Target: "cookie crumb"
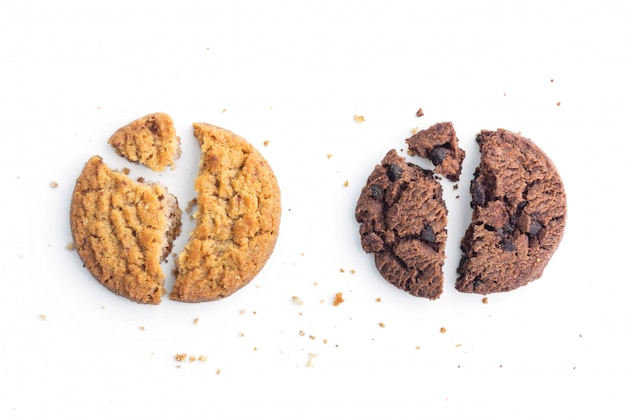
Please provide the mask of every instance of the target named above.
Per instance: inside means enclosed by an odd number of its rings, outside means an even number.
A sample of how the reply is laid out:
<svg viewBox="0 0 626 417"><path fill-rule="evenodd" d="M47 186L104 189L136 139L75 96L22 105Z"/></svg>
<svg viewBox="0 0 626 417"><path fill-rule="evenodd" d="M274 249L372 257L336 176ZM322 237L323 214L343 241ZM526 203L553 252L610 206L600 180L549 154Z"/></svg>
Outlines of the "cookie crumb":
<svg viewBox="0 0 626 417"><path fill-rule="evenodd" d="M350 274L354 275L355 273L356 275L356 270L352 269L350 270Z"/></svg>
<svg viewBox="0 0 626 417"><path fill-rule="evenodd" d="M199 321L199 317L198 319L197 317L193 319L193 324L196 325L197 325Z"/></svg>
<svg viewBox="0 0 626 417"><path fill-rule="evenodd" d="M419 345L415 347L415 350L420 350L421 348Z"/></svg>
<svg viewBox="0 0 626 417"><path fill-rule="evenodd" d="M416 117L420 117L424 116L424 113L422 108L419 108L417 112L416 113Z"/></svg>
<svg viewBox="0 0 626 417"><path fill-rule="evenodd" d="M440 333L442 333L442 334L447 332L447 329L445 327L441 327L440 329Z"/></svg>
<svg viewBox="0 0 626 417"><path fill-rule="evenodd" d="M39 317L40 319L45 321L47 318L48 317L44 314L40 314Z"/></svg>
<svg viewBox="0 0 626 417"><path fill-rule="evenodd" d="M553 83L554 81L554 79L550 79L550 82Z"/></svg>
<svg viewBox="0 0 626 417"><path fill-rule="evenodd" d="M145 331L145 327L143 326L139 326L139 330L141 331Z"/></svg>
<svg viewBox="0 0 626 417"><path fill-rule="evenodd" d="M482 303L484 304L488 304L488 297L484 297L483 299L482 297Z"/></svg>
<svg viewBox="0 0 626 417"><path fill-rule="evenodd" d="M263 143L263 144L266 148L270 143L270 142L269 140L265 140Z"/></svg>
<svg viewBox="0 0 626 417"><path fill-rule="evenodd" d="M384 328L386 327L384 323L382 322L380 322L379 325L379 327Z"/></svg>
<svg viewBox="0 0 626 417"><path fill-rule="evenodd" d="M314 340L317 338L313 335L309 335L309 339Z"/></svg>
<svg viewBox="0 0 626 417"><path fill-rule="evenodd" d="M344 187L348 187L349 186L349 182L347 179L343 184Z"/></svg>
<svg viewBox="0 0 626 417"><path fill-rule="evenodd" d="M357 123L361 123L365 121L365 119L363 115L354 115L354 119Z"/></svg>
<svg viewBox="0 0 626 417"><path fill-rule="evenodd" d="M313 367L313 362L312 364L313 359L314 359L319 355L314 353L309 353L309 358L306 364L307 367Z"/></svg>
<svg viewBox="0 0 626 417"><path fill-rule="evenodd" d="M175 354L175 360L178 362L184 362L186 359L187 358L187 354L186 353L182 353L180 354Z"/></svg>
<svg viewBox="0 0 626 417"><path fill-rule="evenodd" d="M66 250L71 251L75 250L75 246L74 242L69 242L71 243L68 243L65 247Z"/></svg>
<svg viewBox="0 0 626 417"><path fill-rule="evenodd" d="M220 375L221 373L221 369L217 369L216 372L217 375Z"/></svg>
<svg viewBox="0 0 626 417"><path fill-rule="evenodd" d="M340 268L339 272L342 273L346 272L345 271L344 268Z"/></svg>
<svg viewBox="0 0 626 417"><path fill-rule="evenodd" d="M200 355L198 358L199 361L204 363L206 362L208 358L204 355Z"/></svg>
<svg viewBox="0 0 626 417"><path fill-rule="evenodd" d="M58 188L59 185L57 181L51 181L50 183L50 187L54 189Z"/></svg>
<svg viewBox="0 0 626 417"><path fill-rule="evenodd" d="M192 212L195 206L197 206L198 202L197 198L194 198L187 203L187 207L185 208L185 212L188 213L188 214Z"/></svg>
<svg viewBox="0 0 626 417"><path fill-rule="evenodd" d="M331 159L333 155L330 153L329 153L325 156L327 156L327 159Z"/></svg>
<svg viewBox="0 0 626 417"><path fill-rule="evenodd" d="M414 127L416 128L411 129L411 133L414 135L415 134L419 131L419 127ZM410 156L414 156L415 154L414 152L409 149L407 152Z"/></svg>
<svg viewBox="0 0 626 417"><path fill-rule="evenodd" d="M126 167L122 169L122 173L126 175L129 175L131 171L129 168Z"/></svg>
<svg viewBox="0 0 626 417"><path fill-rule="evenodd" d="M196 355L191 355L189 358L189 362L193 363L194 362L198 359L194 356Z"/></svg>
<svg viewBox="0 0 626 417"><path fill-rule="evenodd" d="M300 336L305 336L305 332L302 330L300 330L299 333Z"/></svg>
<svg viewBox="0 0 626 417"><path fill-rule="evenodd" d="M560 101L556 103L557 106L561 106L561 102Z"/></svg>
<svg viewBox="0 0 626 417"><path fill-rule="evenodd" d="M239 313L242 315L243 315L247 312L246 311L245 309L241 309Z"/></svg>
<svg viewBox="0 0 626 417"><path fill-rule="evenodd" d="M382 301L380 297L377 297L375 300L376 303L380 303Z"/></svg>
<svg viewBox="0 0 626 417"><path fill-rule="evenodd" d="M292 295L292 301L298 305L301 306L303 305L303 301L298 296L294 295L293 297Z"/></svg>
<svg viewBox="0 0 626 417"><path fill-rule="evenodd" d="M344 302L344 300L341 292L339 292L337 293L336 294L333 302L333 306L337 306L342 303Z"/></svg>

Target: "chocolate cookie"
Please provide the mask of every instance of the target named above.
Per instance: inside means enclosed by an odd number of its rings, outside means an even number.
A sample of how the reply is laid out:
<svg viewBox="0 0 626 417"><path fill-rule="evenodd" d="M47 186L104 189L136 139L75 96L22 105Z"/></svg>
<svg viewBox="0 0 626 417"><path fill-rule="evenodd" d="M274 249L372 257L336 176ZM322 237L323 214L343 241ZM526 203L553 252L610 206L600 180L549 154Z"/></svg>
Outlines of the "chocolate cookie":
<svg viewBox="0 0 626 417"><path fill-rule="evenodd" d="M272 253L278 236L281 212L281 202L279 186L270 166L257 150L242 138L227 130L208 124L197 123L193 125L195 135L201 147L201 158L198 177L195 182L198 207L194 216L197 222L188 243L176 259L175 283L169 299L180 301L195 302L218 300L233 293L248 283L259 273Z"/></svg>
<svg viewBox="0 0 626 417"><path fill-rule="evenodd" d="M115 293L139 303L159 304L164 293L164 274L159 263L166 258L172 249L173 241L180 232L182 212L178 206L176 198L161 185L135 182L122 173L110 169L99 156L94 156L86 164L76 183L71 202L70 225L75 247L85 266L99 282Z"/></svg>
<svg viewBox="0 0 626 417"><path fill-rule="evenodd" d="M118 154L133 162L141 163L155 171L162 171L169 166L173 167L175 160L179 158L181 153L180 144L180 139L176 134L172 119L166 113L154 113L136 120L118 129L110 138L108 143L112 145Z"/></svg>
<svg viewBox="0 0 626 417"><path fill-rule="evenodd" d="M566 196L561 178L551 160L534 143L518 134L502 129L495 131L482 131L476 138L480 148L481 160L470 186L473 212L472 219L461 244L462 254L456 287L459 291L484 294L509 291L524 285L540 277L545 267L561 241L566 223Z"/></svg>
<svg viewBox="0 0 626 417"><path fill-rule="evenodd" d="M432 172L406 162L395 150L390 150L380 164L375 167L361 193L356 206L356 219L360 226L361 245L366 252L374 253L376 267L386 280L397 287L415 296L437 299L443 291L443 278L442 267L445 256L444 252L447 235L447 210L443 200L441 185L434 178Z"/></svg>
<svg viewBox="0 0 626 417"><path fill-rule="evenodd" d="M410 152L430 160L435 166L434 171L439 174L443 175L450 180L455 182L459 180L462 168L462 163L465 157L465 151L458 147L458 141L452 122L442 122L434 125L424 130L419 131L406 140Z"/></svg>

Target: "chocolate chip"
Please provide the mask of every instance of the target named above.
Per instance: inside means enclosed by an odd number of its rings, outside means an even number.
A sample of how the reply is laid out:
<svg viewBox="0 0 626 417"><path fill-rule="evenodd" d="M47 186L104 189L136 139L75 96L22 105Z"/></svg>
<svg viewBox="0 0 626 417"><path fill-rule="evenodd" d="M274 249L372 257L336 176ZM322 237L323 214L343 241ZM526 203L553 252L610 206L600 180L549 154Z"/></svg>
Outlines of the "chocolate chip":
<svg viewBox="0 0 626 417"><path fill-rule="evenodd" d="M479 289L483 284L484 286L484 281L478 277L474 279L472 283L474 290L475 290Z"/></svg>
<svg viewBox="0 0 626 417"><path fill-rule="evenodd" d="M486 193L483 184L475 180L471 182L470 191L472 197L472 201L473 205L477 205L482 206L486 203Z"/></svg>
<svg viewBox="0 0 626 417"><path fill-rule="evenodd" d="M535 221L533 221L529 227L529 235L531 238L535 238L540 233L543 228L543 227L539 222Z"/></svg>
<svg viewBox="0 0 626 417"><path fill-rule="evenodd" d="M388 167L387 174L390 181L394 182L400 178L403 172L403 169L399 166L395 164L392 164Z"/></svg>
<svg viewBox="0 0 626 417"><path fill-rule="evenodd" d="M501 246L504 251L510 252L515 251L515 247L512 239L510 238L504 238L501 243Z"/></svg>
<svg viewBox="0 0 626 417"><path fill-rule="evenodd" d="M370 186L370 193L371 197L375 200L380 200L383 196L383 191L381 187L375 184Z"/></svg>
<svg viewBox="0 0 626 417"><path fill-rule="evenodd" d="M434 165L438 165L441 164L446 157L449 150L442 146L439 146L432 149L429 155L429 158Z"/></svg>
<svg viewBox="0 0 626 417"><path fill-rule="evenodd" d="M502 227L502 231L505 233L511 233L515 230L515 226L511 224L507 224Z"/></svg>
<svg viewBox="0 0 626 417"><path fill-rule="evenodd" d="M426 225L422 231L420 235L420 239L425 242L430 243L435 243L436 239L436 236L434 231L431 225Z"/></svg>

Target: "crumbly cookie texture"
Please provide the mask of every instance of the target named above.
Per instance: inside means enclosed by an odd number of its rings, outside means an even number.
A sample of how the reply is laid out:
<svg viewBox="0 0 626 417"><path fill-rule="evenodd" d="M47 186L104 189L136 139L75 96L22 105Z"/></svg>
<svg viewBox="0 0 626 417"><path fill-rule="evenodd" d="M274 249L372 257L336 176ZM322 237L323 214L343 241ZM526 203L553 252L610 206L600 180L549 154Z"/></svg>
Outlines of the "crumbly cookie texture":
<svg viewBox="0 0 626 417"><path fill-rule="evenodd" d="M138 303L159 304L164 293L164 274L160 265L172 249L173 241L180 232L182 213L174 196L168 193L164 185L135 182L122 173L109 168L99 156L93 156L86 164L76 183L71 202L70 223L75 248L86 267L96 279L111 291Z"/></svg>
<svg viewBox="0 0 626 417"><path fill-rule="evenodd" d="M441 184L434 179L432 172L406 162L395 150L390 150L369 176L357 203L355 215L360 227L361 244L365 252L374 254L376 266L380 273L388 282L412 295L432 299L438 299L443 290L443 275L442 268L445 257L445 247L447 236L447 209L443 200Z"/></svg>
<svg viewBox="0 0 626 417"><path fill-rule="evenodd" d="M133 162L140 163L155 171L164 171L168 166L174 168L174 163L181 155L180 140L176 133L172 119L166 113L153 113L138 119L118 129L110 138L108 143L112 145L118 154Z"/></svg>
<svg viewBox="0 0 626 417"><path fill-rule="evenodd" d="M458 269L459 275L455 287L462 292L485 294L509 291L524 285L540 277L563 237L566 220L566 196L563 183L553 163L538 146L525 137L503 129L495 131L482 130L476 139L480 148L481 160L470 186L473 212L472 220L461 243L462 257Z"/></svg>
<svg viewBox="0 0 626 417"><path fill-rule="evenodd" d="M176 267L174 273L176 280L169 296L173 301L196 302L219 300L230 295L247 284L260 272L272 253L278 236L281 212L280 189L271 167L256 149L241 137L227 130L209 124L195 123L194 133L201 147L201 158L199 172L195 182L198 206L195 214L196 224L189 241L176 259Z"/></svg>
<svg viewBox="0 0 626 417"><path fill-rule="evenodd" d="M427 129L418 131L412 136L405 140L409 147L409 151L429 160L435 165L434 172L443 175L451 181L455 182L458 181L462 170L462 163L465 157L465 151L458 146L458 139L454 128L452 122L443 122L435 124Z"/></svg>

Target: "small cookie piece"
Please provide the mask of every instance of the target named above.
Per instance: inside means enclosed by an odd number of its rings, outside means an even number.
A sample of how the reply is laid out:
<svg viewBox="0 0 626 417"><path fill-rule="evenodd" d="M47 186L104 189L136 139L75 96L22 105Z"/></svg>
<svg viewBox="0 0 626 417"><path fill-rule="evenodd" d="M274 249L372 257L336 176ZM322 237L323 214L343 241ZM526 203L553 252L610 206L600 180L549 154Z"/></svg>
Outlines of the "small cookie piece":
<svg viewBox="0 0 626 417"><path fill-rule="evenodd" d="M271 167L256 149L242 138L227 130L209 124L195 123L194 133L201 147L201 158L198 177L195 182L198 207L194 216L197 222L185 247L176 260L175 283L169 299L187 302L197 302L218 300L230 295L248 283L260 272L272 253L278 236L281 211L280 189Z"/></svg>
<svg viewBox="0 0 626 417"><path fill-rule="evenodd" d="M93 156L86 164L76 183L73 193L70 212L70 225L75 247L85 266L99 282L115 293L138 303L159 304L165 291L163 287L165 276L159 264L170 254L174 240L181 231L181 212L176 197L168 193L166 188L159 184L141 183L135 182L122 173L109 168L99 156Z"/></svg>
<svg viewBox="0 0 626 417"><path fill-rule="evenodd" d="M435 165L434 172L443 175L451 181L455 182L459 180L462 168L462 163L465 157L465 151L458 147L458 141L452 122L443 122L433 125L427 129L418 131L412 136L406 140L410 151L422 157L430 160Z"/></svg>
<svg viewBox="0 0 626 417"><path fill-rule="evenodd" d="M566 196L563 183L553 163L541 149L528 139L504 129L494 131L482 130L476 139L480 148L481 160L470 186L473 213L471 222L461 243L462 257L458 268L459 276L456 282L456 289L462 292L485 294L510 291L539 278L562 238L566 221Z"/></svg>
<svg viewBox="0 0 626 417"><path fill-rule="evenodd" d="M406 161L394 150L390 150L379 165L371 173L357 203L355 215L360 227L361 247L368 253L374 253L376 267L384 278L393 285L415 296L437 299L443 291L443 275L442 268L445 257L444 251L447 237L447 209L442 197L442 188L439 182L435 180L432 173Z"/></svg>
<svg viewBox="0 0 626 417"><path fill-rule="evenodd" d="M116 152L130 161L142 164L155 171L164 171L169 165L173 169L175 160L179 159L181 152L180 139L176 134L172 119L166 113L154 113L140 118L117 130L107 142L113 146Z"/></svg>

